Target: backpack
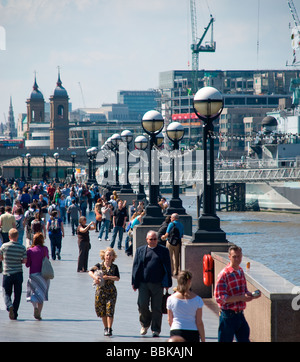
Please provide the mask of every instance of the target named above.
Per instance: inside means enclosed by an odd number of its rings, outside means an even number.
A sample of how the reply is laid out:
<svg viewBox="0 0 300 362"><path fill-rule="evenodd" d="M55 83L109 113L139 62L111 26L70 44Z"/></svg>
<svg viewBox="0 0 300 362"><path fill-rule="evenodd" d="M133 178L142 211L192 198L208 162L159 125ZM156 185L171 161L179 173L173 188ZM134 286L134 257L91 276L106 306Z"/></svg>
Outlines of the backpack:
<svg viewBox="0 0 300 362"><path fill-rule="evenodd" d="M31 224L34 219L35 221L35 217L33 212L31 211L29 211L29 213L27 217L26 224L28 230L32 229L31 228Z"/></svg>
<svg viewBox="0 0 300 362"><path fill-rule="evenodd" d="M176 226L177 225L173 224L174 225L172 229L171 229L168 237L168 241L172 246L176 246L181 243L180 231L179 230Z"/></svg>
<svg viewBox="0 0 300 362"><path fill-rule="evenodd" d="M60 229L60 224L57 218L56 218L52 220L49 220L50 225L49 226L49 231L51 231L53 233L57 233L59 232L61 228Z"/></svg>
<svg viewBox="0 0 300 362"><path fill-rule="evenodd" d="M33 234L40 232L42 232L42 225L40 221L36 221L31 223L31 227Z"/></svg>

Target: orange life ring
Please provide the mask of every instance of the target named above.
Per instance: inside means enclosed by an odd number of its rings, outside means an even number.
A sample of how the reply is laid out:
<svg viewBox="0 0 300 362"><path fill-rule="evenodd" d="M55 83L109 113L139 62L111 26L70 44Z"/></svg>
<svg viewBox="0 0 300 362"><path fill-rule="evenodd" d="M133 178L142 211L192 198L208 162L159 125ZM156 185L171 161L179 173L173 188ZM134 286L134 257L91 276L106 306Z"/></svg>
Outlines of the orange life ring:
<svg viewBox="0 0 300 362"><path fill-rule="evenodd" d="M211 255L207 254L203 256L203 281L206 286L210 286L213 284L214 272L213 267L214 269L214 261Z"/></svg>

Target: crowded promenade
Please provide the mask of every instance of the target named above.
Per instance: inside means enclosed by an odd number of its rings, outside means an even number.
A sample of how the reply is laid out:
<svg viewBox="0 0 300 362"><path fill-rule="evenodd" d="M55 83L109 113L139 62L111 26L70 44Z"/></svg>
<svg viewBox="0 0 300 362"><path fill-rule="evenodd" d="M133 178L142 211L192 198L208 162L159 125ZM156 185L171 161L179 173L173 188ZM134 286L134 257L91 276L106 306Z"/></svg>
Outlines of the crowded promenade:
<svg viewBox="0 0 300 362"><path fill-rule="evenodd" d="M93 221L96 225L95 204L103 195L103 190L96 187L77 185L72 186L61 184L61 188L52 184L50 190L48 184L42 184L29 186L30 202L40 199L40 194L47 202L47 209L52 205L49 198L56 199L60 216L63 221L64 234L59 254L52 255L48 231L45 229L45 244L48 248L50 258L54 271L54 278L50 282L48 301L44 302L41 319L35 318L31 304L26 301L26 287L29 274L28 268L23 264L23 276L22 295L17 320L11 320L2 297L0 297L0 341L21 342L167 342L170 336L170 327L167 319L167 315L163 315L160 335L154 338L149 330L144 336L139 333L141 328L137 303L138 292L133 290L131 285L133 258L132 253L125 252L125 241L128 233L124 232L121 248L116 239L114 247L117 257L114 262L118 266L120 278L115 284L117 291L117 295L112 336L103 335L103 325L100 318L95 314L95 289L93 281L88 272L94 265L101 262L99 253L111 245L112 235L112 230L109 231L108 238L104 237L99 239L99 224L96 229L89 232L91 248L89 249L87 270L78 271L78 237L74 232L74 227L66 211L69 207L64 203L73 191L81 207L80 215L85 215L87 224ZM217 341L218 329L218 316L210 300L204 300L203 313L203 321L205 330L206 342ZM17 184L9 186L8 182L2 191L5 196L5 205L11 204L12 210L22 196L18 189ZM173 288L177 286L177 278L172 276L172 286L168 292L173 292ZM23 236L23 245L26 246L27 241L26 229ZM49 214L44 213L44 217L49 220ZM0 274L1 290L3 274ZM8 192L12 195L10 202ZM132 205L127 205L128 210Z"/></svg>

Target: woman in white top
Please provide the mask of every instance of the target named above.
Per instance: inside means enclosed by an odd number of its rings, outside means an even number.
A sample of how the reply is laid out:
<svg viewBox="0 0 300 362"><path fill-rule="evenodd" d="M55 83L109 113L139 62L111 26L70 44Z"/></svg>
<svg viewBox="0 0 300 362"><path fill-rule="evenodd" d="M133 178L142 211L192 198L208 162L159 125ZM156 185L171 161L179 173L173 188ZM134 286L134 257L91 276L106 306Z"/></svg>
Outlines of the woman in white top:
<svg viewBox="0 0 300 362"><path fill-rule="evenodd" d="M170 296L167 301L168 319L170 327L170 336L180 336L187 342L199 342L199 335L202 342L205 342L205 336L204 325L202 319L202 314L203 300L197 295L190 290L192 282L192 274L188 271L181 271L178 276L178 284L176 293Z"/></svg>

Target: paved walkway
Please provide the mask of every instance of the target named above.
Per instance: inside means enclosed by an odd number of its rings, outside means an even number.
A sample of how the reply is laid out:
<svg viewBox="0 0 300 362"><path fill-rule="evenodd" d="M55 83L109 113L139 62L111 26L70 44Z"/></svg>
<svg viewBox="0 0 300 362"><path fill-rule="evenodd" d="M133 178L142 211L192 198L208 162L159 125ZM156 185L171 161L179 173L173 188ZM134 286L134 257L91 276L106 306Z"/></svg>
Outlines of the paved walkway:
<svg viewBox="0 0 300 362"><path fill-rule="evenodd" d="M8 313L5 308L2 296L2 274L0 274L0 342L6 341L31 342L147 342L165 342L169 336L169 327L166 314L163 316L162 331L159 338L152 338L150 330L146 336L139 336L140 326L138 318L137 301L137 292L132 291L131 282L132 257L128 257L123 251L117 251L118 257L115 262L118 266L120 271L120 281L116 283L118 294L112 337L104 337L102 320L96 317L94 306L94 294L95 290L92 286L92 280L87 273L77 273L77 260L78 254L77 237L72 237L71 228L68 224L64 226L66 235L63 240L62 257L61 261L52 261L55 272L55 277L51 282L49 292L49 301L44 303L42 314L42 321L35 320L33 316L33 308L31 304L26 302L26 285L28 277L28 269L24 267L24 277L22 298L17 321L11 321L8 317ZM203 316L207 341L217 341L218 316L209 306L211 301L207 300L203 309ZM110 244L106 241L98 242L98 233L90 232L92 245L89 257L89 268L100 261L99 251ZM94 214L90 213L87 218L89 223ZM46 244L49 249L49 241L47 237ZM176 286L176 280L173 278L173 286Z"/></svg>

